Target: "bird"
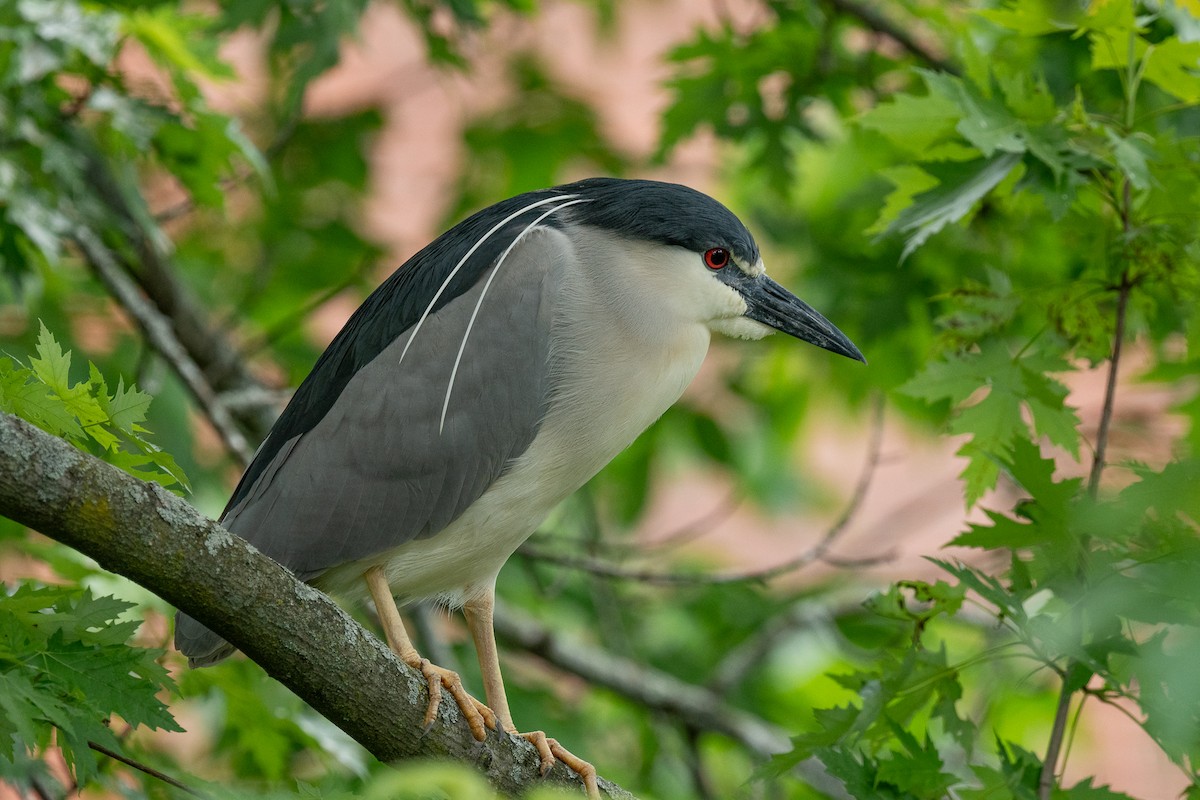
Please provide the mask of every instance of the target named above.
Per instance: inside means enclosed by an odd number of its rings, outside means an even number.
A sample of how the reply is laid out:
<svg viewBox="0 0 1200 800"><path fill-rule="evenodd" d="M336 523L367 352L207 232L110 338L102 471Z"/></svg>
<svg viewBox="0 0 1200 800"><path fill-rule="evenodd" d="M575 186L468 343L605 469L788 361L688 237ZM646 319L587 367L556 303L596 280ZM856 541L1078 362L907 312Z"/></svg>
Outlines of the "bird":
<svg viewBox="0 0 1200 800"><path fill-rule="evenodd" d="M388 645L400 659L423 674L430 690L425 726L433 725L443 690L451 695L480 741L491 727L524 737L537 747L544 773L559 759L580 775L590 796L598 796L595 769L539 730L519 734L507 703L493 627L496 578L505 562L560 502L575 492L677 401L699 370L714 333L753 341L777 331L865 364L856 345L820 313L767 276L756 239L734 213L714 198L681 184L600 176L521 194L492 205L459 222L409 259L364 300L315 363L254 455L218 521L310 584L347 602L374 602ZM420 600L462 609L480 663L485 702L467 693L457 674L421 658L406 631L398 608ZM175 644L194 667L214 664L235 651L220 635L181 611L176 619Z"/></svg>

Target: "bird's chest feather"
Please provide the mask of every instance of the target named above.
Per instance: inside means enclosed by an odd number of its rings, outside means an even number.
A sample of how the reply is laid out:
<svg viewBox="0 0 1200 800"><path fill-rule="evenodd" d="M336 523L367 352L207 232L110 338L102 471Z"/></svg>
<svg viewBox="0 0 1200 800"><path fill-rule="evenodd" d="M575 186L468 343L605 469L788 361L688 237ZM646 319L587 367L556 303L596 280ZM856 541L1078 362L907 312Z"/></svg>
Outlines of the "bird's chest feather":
<svg viewBox="0 0 1200 800"><path fill-rule="evenodd" d="M414 539L370 560L383 564L392 587L401 598L436 597L454 606L491 589L497 572L510 555L560 502L579 488L625 448L678 399L699 369L709 344L709 331L701 324L656 324L662 309L636 306L596 287L568 269L546 277L543 306L553 326L542 397L528 400L541 403L543 418L531 443L469 507L434 537Z"/></svg>

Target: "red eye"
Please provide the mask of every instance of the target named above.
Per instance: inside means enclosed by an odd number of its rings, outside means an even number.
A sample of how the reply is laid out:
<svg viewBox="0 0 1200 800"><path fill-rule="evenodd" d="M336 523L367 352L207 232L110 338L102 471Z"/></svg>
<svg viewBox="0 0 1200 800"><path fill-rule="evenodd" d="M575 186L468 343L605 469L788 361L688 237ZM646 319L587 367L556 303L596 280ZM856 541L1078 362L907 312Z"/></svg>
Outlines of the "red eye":
<svg viewBox="0 0 1200 800"><path fill-rule="evenodd" d="M730 259L729 251L723 248L713 248L706 251L704 255L704 261L707 267L713 270L719 270L724 268L729 263Z"/></svg>

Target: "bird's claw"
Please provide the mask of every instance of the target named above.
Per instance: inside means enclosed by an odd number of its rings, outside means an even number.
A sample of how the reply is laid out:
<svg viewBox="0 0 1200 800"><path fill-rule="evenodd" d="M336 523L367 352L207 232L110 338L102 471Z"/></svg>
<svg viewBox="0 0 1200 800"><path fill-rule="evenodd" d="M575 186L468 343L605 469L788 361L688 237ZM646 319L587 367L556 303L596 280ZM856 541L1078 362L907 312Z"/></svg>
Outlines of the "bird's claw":
<svg viewBox="0 0 1200 800"><path fill-rule="evenodd" d="M590 800L600 800L600 796L596 770L592 764L579 758L562 746L555 739L548 737L542 730L523 733L516 733L516 735L530 742L538 751L541 761L541 773L544 777L553 767L556 760L561 762L578 775L583 781L587 795Z"/></svg>
<svg viewBox="0 0 1200 800"><path fill-rule="evenodd" d="M489 707L472 696L466 691L458 674L452 671L433 664L426 659L422 658L418 667L426 679L429 693L429 701L423 725L424 731L428 732L436 720L444 688L450 693L461 711L475 739L482 742L486 739L486 728L497 729L496 715Z"/></svg>

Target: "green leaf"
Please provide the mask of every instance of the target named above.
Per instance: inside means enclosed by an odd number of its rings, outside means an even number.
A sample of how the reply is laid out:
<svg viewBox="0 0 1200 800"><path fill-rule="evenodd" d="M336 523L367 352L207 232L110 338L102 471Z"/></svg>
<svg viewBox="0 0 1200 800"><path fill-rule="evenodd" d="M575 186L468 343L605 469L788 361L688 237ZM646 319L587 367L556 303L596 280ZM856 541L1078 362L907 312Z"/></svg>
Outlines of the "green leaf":
<svg viewBox="0 0 1200 800"><path fill-rule="evenodd" d="M930 361L920 373L898 388L898 392L933 403L947 399L954 405L961 403L979 389L979 381L974 369L969 368L970 357L951 354L940 360Z"/></svg>
<svg viewBox="0 0 1200 800"><path fill-rule="evenodd" d="M1129 70L1132 65L1140 70L1141 79L1153 84L1163 91L1190 105L1200 101L1200 42L1184 42L1174 37L1152 44L1140 35L1123 31L1115 35L1104 32L1090 33L1092 48L1092 68L1098 70L1106 69Z"/></svg>
<svg viewBox="0 0 1200 800"><path fill-rule="evenodd" d="M1172 462L1159 472L1141 472L1139 481L1122 490L1121 499L1142 514L1152 511L1158 515L1171 516L1183 514L1194 520L1200 520L1200 492L1195 491L1200 484L1200 457Z"/></svg>
<svg viewBox="0 0 1200 800"><path fill-rule="evenodd" d="M153 660L163 652L136 649L120 645L98 646L75 641L65 641L62 632L54 635L30 663L38 666L43 675L58 679L62 684L77 687L94 707L119 713L124 720L135 726L144 725L152 729L182 730L156 695L157 687L168 683L167 671Z"/></svg>
<svg viewBox="0 0 1200 800"><path fill-rule="evenodd" d="M84 448L90 439L100 449L96 454L141 479L158 481L168 486L175 484L190 491L188 480L173 458L145 438L149 432L139 424L145 417L151 400L150 396L119 380L116 393L110 396L107 383L97 367L89 362L89 379L72 384L70 379L71 355L60 346L43 323L35 346L38 355L30 358L31 369L19 368L8 358L0 358L0 409L16 414L49 432Z"/></svg>
<svg viewBox="0 0 1200 800"><path fill-rule="evenodd" d="M880 760L877 775L877 781L890 783L902 791L917 797L942 797L950 787L958 782L958 778L943 771L942 757L928 737L921 743L908 731L893 722L889 725L902 750L893 750L891 756Z"/></svg>
<svg viewBox="0 0 1200 800"><path fill-rule="evenodd" d="M928 165L924 168L939 180L939 185L916 196L913 203L898 215L885 231L884 235L907 234L901 258L903 260L948 224L959 221L969 213L975 204L1003 180L1016 166L1021 158L1018 153L1004 152L990 158L963 163L949 163L937 165Z"/></svg>
<svg viewBox="0 0 1200 800"><path fill-rule="evenodd" d="M985 513L992 524L988 525L973 523L969 524L968 530L951 541L948 545L990 549L1007 548L1018 549L1036 546L1041 540L1041 532L1037 525L1019 522L1001 513L985 509Z"/></svg>
<svg viewBox="0 0 1200 800"><path fill-rule="evenodd" d="M958 107L961 118L956 127L959 133L981 152L985 158L992 158L997 151L1020 155L1026 151L1024 124L1013 115L1000 100L984 96L976 87L962 79L942 73L922 71L922 75L931 92L944 98Z"/></svg>
<svg viewBox="0 0 1200 800"><path fill-rule="evenodd" d="M215 52L205 52L204 44L211 41L209 35L210 19L196 15L181 15L176 9L165 4L150 8L137 8L123 18L124 31L139 42L159 64L188 75L188 80L201 79L212 81L234 77L232 67L215 57Z"/></svg>
<svg viewBox="0 0 1200 800"><path fill-rule="evenodd" d="M861 127L879 132L895 145L915 154L923 153L933 144L950 136L960 116L958 108L954 102L940 94L932 92L922 97L904 93L893 96L890 102L881 103L858 117L857 122Z"/></svg>
<svg viewBox="0 0 1200 800"><path fill-rule="evenodd" d="M65 396L70 394L69 374L71 363L71 355L65 353L44 324L40 322L39 333L36 348L39 357L30 357L30 363L37 378L58 395Z"/></svg>
<svg viewBox="0 0 1200 800"><path fill-rule="evenodd" d="M144 431L138 423L144 421L152 399L150 395L140 391L135 386L125 387L123 378L120 378L114 395L110 398L104 390L97 395L97 399L112 425L131 436ZM92 380L93 384L104 386L103 379L97 371Z"/></svg>
<svg viewBox="0 0 1200 800"><path fill-rule="evenodd" d="M1107 786L1097 786L1093 785L1094 778L1088 777L1068 789L1057 787L1051 795L1053 800L1135 800L1130 795L1116 791Z"/></svg>
<svg viewBox="0 0 1200 800"><path fill-rule="evenodd" d="M54 729L57 743L81 784L96 776L95 760L87 744L93 740L119 752L122 748L107 722L115 713L132 725L173 730L181 730L157 695L172 684L166 670L155 661L162 652L131 647L127 643L138 623L117 619L131 604L108 597L93 597L90 592L67 587L32 587L24 583L11 595L0 595L0 712L0 734L15 737L14 744L22 750L46 746ZM11 758L12 750L0 747L0 757Z"/></svg>
<svg viewBox="0 0 1200 800"><path fill-rule="evenodd" d="M1041 0L1018 0L1001 8L985 9L976 12L982 17L1026 36L1037 36L1072 30L1076 27L1082 14L1082 7L1071 4L1046 3Z"/></svg>
<svg viewBox="0 0 1200 800"><path fill-rule="evenodd" d="M872 235L883 235L898 216L911 205L915 196L938 185L937 179L924 170L912 165L903 165L880 170L880 176L893 184L893 189L887 196L876 220L864 233Z"/></svg>
<svg viewBox="0 0 1200 800"><path fill-rule="evenodd" d="M1144 136L1136 136L1122 137L1106 125L1104 132L1107 139L1113 148L1113 155L1117 164L1135 189L1145 192L1150 186L1151 179L1148 161L1154 154Z"/></svg>

